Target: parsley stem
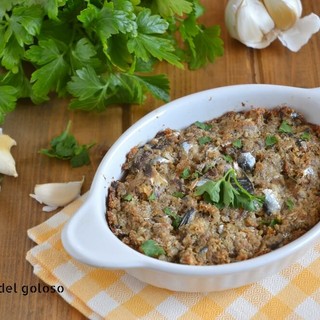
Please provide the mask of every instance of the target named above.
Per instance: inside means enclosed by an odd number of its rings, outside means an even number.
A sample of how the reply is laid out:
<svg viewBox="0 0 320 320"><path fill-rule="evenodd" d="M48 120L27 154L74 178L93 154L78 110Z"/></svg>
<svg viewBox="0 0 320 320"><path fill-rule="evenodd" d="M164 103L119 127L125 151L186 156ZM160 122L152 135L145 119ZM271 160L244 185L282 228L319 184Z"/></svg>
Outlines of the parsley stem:
<svg viewBox="0 0 320 320"><path fill-rule="evenodd" d="M223 178L229 182L232 182L229 180L233 179L233 181L238 188L251 199L253 198L252 194L245 189L239 182L236 176L237 176L236 171L232 168L230 168L226 173Z"/></svg>

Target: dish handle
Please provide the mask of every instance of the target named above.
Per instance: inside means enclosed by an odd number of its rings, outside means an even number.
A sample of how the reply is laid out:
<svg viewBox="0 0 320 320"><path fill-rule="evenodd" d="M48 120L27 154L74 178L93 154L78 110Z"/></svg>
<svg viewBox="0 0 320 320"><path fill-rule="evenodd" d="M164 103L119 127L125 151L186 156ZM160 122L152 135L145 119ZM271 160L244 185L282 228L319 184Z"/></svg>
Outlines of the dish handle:
<svg viewBox="0 0 320 320"><path fill-rule="evenodd" d="M67 253L79 261L97 267L101 267L109 269L124 269L142 267L139 258L140 253L133 250L124 244L112 233L107 224L105 213L105 208L100 208L96 198L89 196L79 209L63 228L61 236L62 243ZM97 215L97 210L102 213Z"/></svg>

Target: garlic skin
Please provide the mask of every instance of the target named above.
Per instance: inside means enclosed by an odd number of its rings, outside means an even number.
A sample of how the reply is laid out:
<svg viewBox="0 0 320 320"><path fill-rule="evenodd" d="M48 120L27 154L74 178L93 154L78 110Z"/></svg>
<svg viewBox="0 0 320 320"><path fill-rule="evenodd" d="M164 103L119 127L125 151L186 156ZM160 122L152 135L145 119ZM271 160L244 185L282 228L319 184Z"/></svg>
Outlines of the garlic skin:
<svg viewBox="0 0 320 320"><path fill-rule="evenodd" d="M301 49L301 47L307 43L313 34L319 31L320 27L320 18L313 13L305 17L301 18L302 12L302 5L300 0L229 0L225 10L225 22L228 30L231 36L239 41L249 47L260 49L267 47L277 38L291 51L296 52Z"/></svg>
<svg viewBox="0 0 320 320"><path fill-rule="evenodd" d="M16 141L9 136L2 133L2 129L0 127L0 173L3 174L15 177L18 177L18 174L16 170L16 166L15 161L10 151L12 146L16 146L17 145Z"/></svg>
<svg viewBox="0 0 320 320"><path fill-rule="evenodd" d="M300 19L296 23L292 28L284 32L280 33L278 38L284 46L288 47L291 51L296 52L309 41L310 37L310 33L314 34L318 32L320 28L320 17L315 14L311 13L311 14Z"/></svg>
<svg viewBox="0 0 320 320"><path fill-rule="evenodd" d="M84 177L81 181L75 181L63 183L55 183L37 184L34 189L34 194L30 194L30 196L42 204L47 205L43 207L43 211L49 212L54 210L59 207L63 207L70 203L74 200L80 196L81 189L84 181Z"/></svg>

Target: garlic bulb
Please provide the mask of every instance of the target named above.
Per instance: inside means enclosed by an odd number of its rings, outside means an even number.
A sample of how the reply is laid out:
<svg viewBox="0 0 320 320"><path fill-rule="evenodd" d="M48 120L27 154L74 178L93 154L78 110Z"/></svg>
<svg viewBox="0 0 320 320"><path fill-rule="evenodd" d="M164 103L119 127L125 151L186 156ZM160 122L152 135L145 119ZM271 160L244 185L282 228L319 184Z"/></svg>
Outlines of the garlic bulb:
<svg viewBox="0 0 320 320"><path fill-rule="evenodd" d="M80 192L84 181L84 177L81 181L76 181L64 183L55 183L37 184L34 189L34 194L30 194L31 197L35 199L39 202L47 205L43 207L43 211L49 212L61 207L65 206L70 203L78 197L80 196Z"/></svg>
<svg viewBox="0 0 320 320"><path fill-rule="evenodd" d="M13 176L17 178L18 174L16 170L15 161L10 151L12 146L16 146L16 141L9 136L2 133L2 129L0 127L0 173L3 174Z"/></svg>
<svg viewBox="0 0 320 320"><path fill-rule="evenodd" d="M302 5L300 0L229 0L226 7L225 14L225 20L227 28L231 36L249 47L261 49L267 47L273 41L278 38L284 46L295 52L305 45L313 34L319 31L320 27L320 18L313 13L305 17L301 18L302 12Z"/></svg>
<svg viewBox="0 0 320 320"><path fill-rule="evenodd" d="M230 0L227 4L225 18L226 25L231 36L250 47L257 48L263 48L268 46L271 42L277 38L277 34L274 32L275 24L260 0Z"/></svg>

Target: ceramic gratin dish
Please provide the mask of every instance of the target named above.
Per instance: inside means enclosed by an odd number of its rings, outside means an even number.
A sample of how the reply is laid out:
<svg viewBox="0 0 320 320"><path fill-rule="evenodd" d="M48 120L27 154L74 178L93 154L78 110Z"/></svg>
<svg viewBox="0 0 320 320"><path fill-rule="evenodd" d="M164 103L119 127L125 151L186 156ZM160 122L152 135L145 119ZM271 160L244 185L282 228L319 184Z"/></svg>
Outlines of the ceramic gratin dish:
<svg viewBox="0 0 320 320"><path fill-rule="evenodd" d="M96 173L91 187L85 202L65 226L62 233L62 242L67 252L76 259L92 266L110 269L121 269L140 280L155 286L175 291L194 292L200 292L219 291L242 286L259 280L278 272L298 259L320 239L320 223L296 240L282 247L264 255L244 261L222 265L204 266L194 266L177 264L158 260L139 253L123 243L110 231L106 219L106 198L109 186L112 181L120 179L122 175L122 166L130 149L135 146L142 145L166 128L181 129L188 126L196 121L206 121L220 116L229 111L241 111L256 107L272 108L283 105L287 105L302 113L309 122L320 124L320 88L308 89L274 85L252 85L248 84L223 87L212 89L189 95L171 102L153 111L142 118L126 131L113 145L103 159Z"/></svg>

